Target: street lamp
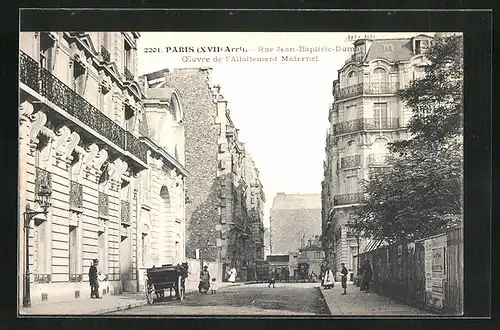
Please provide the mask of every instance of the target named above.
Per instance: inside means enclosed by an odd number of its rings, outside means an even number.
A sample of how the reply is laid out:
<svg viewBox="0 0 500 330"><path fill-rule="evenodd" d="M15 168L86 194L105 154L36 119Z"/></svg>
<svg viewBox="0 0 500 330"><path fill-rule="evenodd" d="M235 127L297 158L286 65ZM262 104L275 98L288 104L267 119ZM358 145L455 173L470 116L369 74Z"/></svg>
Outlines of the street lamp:
<svg viewBox="0 0 500 330"><path fill-rule="evenodd" d="M37 215L42 214L46 215L51 204L51 191L47 185L42 185L39 193L38 194L38 202L42 210L40 211L35 210L31 210L29 204L26 205L26 210L23 214L24 221L25 237L25 271L24 278L25 284L23 288L23 307L31 307L30 290L30 281L29 258L29 239L30 221Z"/></svg>

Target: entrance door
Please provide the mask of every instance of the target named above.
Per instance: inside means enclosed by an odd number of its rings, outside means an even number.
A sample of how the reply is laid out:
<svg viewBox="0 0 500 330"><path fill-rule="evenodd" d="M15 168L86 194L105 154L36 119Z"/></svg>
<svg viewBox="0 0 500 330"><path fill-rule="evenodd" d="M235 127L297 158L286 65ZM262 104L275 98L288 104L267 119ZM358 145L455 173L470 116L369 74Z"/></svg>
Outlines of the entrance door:
<svg viewBox="0 0 500 330"><path fill-rule="evenodd" d="M120 279L123 291L130 291L131 289L129 283L131 277L131 270L132 266L131 259L131 252L130 235L126 234L122 234L121 238L120 247Z"/></svg>

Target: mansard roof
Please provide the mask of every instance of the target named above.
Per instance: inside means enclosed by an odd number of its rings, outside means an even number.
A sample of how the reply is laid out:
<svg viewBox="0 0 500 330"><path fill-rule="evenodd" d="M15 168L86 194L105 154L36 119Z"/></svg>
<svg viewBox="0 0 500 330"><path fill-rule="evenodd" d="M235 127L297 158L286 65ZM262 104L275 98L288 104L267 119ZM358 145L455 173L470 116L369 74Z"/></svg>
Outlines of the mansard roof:
<svg viewBox="0 0 500 330"><path fill-rule="evenodd" d="M365 61L370 61L376 59L385 59L390 62L407 61L414 55L412 48L411 38L406 38L402 39L377 39L372 42L368 52L365 58Z"/></svg>

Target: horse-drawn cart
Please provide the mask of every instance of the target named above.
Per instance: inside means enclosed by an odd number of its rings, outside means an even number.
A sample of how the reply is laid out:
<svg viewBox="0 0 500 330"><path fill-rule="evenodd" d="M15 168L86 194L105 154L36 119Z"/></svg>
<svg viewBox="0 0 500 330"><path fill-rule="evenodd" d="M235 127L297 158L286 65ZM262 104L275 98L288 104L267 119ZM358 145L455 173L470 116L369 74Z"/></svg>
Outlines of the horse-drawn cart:
<svg viewBox="0 0 500 330"><path fill-rule="evenodd" d="M185 280L188 275L188 266L186 262L175 266L170 264L164 265L161 267L154 267L147 269L147 275L145 289L146 287L146 297L148 304L152 304L157 300L161 300L165 298L165 292L168 288L170 291L170 297L172 297L172 290L174 290L176 298L181 301L185 299ZM155 294L156 298L152 295Z"/></svg>

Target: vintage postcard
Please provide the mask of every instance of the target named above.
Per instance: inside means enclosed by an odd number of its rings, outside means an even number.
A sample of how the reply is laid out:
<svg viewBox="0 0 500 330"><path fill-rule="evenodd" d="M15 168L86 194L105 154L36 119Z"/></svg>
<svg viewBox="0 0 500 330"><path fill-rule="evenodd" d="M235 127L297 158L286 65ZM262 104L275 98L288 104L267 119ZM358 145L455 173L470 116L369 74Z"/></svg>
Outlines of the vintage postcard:
<svg viewBox="0 0 500 330"><path fill-rule="evenodd" d="M19 158L18 295L19 315L129 315L138 316L165 315L385 316L461 315L463 311L463 37L461 33L315 32L247 32L21 31L19 55Z"/></svg>

